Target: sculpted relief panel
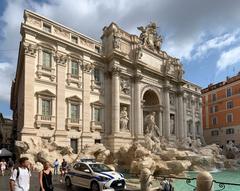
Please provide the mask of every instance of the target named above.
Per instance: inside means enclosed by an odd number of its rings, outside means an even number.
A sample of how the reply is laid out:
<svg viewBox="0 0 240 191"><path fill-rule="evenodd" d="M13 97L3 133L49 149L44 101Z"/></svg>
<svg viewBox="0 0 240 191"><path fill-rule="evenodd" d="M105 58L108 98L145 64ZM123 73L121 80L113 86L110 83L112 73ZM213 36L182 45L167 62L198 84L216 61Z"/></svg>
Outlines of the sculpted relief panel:
<svg viewBox="0 0 240 191"><path fill-rule="evenodd" d="M131 83L129 79L125 79L121 78L120 84L120 88L121 94L128 95L130 95L131 85Z"/></svg>

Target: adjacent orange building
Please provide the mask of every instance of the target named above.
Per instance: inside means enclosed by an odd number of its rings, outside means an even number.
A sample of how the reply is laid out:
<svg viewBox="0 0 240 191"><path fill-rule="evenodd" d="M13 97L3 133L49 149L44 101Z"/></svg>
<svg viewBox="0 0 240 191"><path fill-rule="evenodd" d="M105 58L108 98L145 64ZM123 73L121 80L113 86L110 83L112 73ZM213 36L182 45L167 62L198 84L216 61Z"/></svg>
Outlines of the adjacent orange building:
<svg viewBox="0 0 240 191"><path fill-rule="evenodd" d="M224 145L230 141L233 141L236 145L240 144L240 73L237 75L230 78L229 77L224 81L220 82L216 84L211 84L206 88L202 90L203 106L202 111L204 135L207 144L216 143L220 145Z"/></svg>

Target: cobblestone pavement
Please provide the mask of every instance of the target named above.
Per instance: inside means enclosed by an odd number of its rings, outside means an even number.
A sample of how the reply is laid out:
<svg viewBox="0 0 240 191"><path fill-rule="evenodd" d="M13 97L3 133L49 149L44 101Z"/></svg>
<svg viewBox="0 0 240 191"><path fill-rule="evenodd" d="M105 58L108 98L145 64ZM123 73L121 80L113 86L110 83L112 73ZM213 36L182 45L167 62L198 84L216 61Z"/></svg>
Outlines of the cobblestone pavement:
<svg viewBox="0 0 240 191"><path fill-rule="evenodd" d="M89 190L78 187L73 186L71 189L67 189L64 184L65 183L60 183L60 178L56 176L53 177L54 189L55 187L54 191L87 191ZM9 191L9 173L8 171L4 177L0 176L0 191ZM31 186L30 191L39 191L40 186L39 188L38 178L38 174L39 173L35 172L32 174L31 181Z"/></svg>

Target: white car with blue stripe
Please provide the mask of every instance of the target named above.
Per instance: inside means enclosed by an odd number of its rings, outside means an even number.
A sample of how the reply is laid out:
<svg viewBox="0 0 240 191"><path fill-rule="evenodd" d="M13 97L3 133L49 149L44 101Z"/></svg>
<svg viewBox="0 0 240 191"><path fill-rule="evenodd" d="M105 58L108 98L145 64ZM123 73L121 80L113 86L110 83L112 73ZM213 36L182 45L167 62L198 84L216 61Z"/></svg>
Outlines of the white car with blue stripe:
<svg viewBox="0 0 240 191"><path fill-rule="evenodd" d="M71 187L73 185L87 188L92 190L93 191L115 190L118 191L124 190L126 185L125 180L123 175L119 173L114 171L110 168L104 164L95 162L91 161L81 161L76 163L71 167L69 169L65 176L65 183L67 187Z"/></svg>

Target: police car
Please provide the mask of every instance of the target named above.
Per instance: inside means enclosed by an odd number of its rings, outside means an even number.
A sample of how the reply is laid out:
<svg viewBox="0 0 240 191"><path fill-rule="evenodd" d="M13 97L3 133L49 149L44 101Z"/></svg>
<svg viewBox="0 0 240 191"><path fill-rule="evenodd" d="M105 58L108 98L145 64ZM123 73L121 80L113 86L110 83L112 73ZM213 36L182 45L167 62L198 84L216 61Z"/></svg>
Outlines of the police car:
<svg viewBox="0 0 240 191"><path fill-rule="evenodd" d="M65 183L67 187L72 187L70 186L74 185L87 188L92 190L93 191L115 190L117 191L124 190L125 188L125 180L123 175L119 173L114 171L110 168L104 164L95 162L94 160L83 159L71 166L65 176Z"/></svg>

